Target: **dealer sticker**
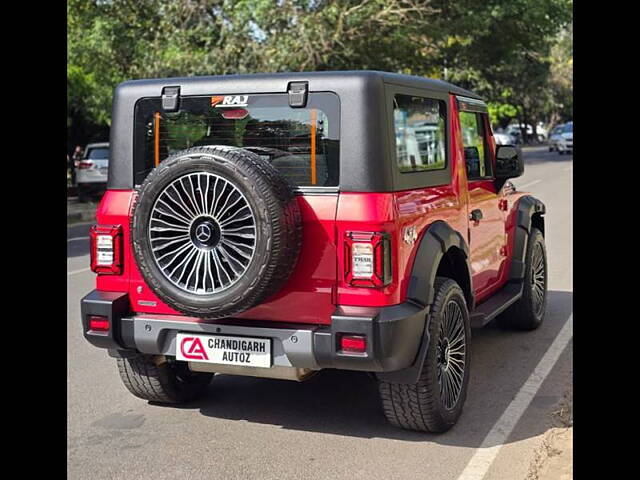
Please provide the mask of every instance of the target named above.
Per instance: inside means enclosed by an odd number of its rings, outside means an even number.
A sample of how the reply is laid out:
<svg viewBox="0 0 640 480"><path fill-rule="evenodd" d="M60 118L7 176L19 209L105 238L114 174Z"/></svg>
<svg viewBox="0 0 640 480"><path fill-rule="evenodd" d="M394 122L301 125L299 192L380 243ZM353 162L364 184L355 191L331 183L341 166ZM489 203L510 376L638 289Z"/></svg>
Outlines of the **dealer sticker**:
<svg viewBox="0 0 640 480"><path fill-rule="evenodd" d="M271 355L271 339L214 335L204 335L179 333L176 337L176 359L185 361L224 364L268 368L272 366Z"/></svg>
<svg viewBox="0 0 640 480"><path fill-rule="evenodd" d="M211 97L211 106L215 108L236 107L247 107L248 105L249 95L230 95L222 96L218 95Z"/></svg>

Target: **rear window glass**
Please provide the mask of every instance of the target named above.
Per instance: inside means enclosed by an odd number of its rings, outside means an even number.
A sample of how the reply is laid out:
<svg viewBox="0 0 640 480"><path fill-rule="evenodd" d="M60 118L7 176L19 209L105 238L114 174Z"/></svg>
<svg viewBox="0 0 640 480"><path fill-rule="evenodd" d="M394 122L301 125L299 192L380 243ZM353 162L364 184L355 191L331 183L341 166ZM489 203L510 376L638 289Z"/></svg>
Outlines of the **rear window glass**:
<svg viewBox="0 0 640 480"><path fill-rule="evenodd" d="M108 159L109 157L109 149L107 148L92 148L88 150L87 157L88 159L99 160L104 159Z"/></svg>
<svg viewBox="0 0 640 480"><path fill-rule="evenodd" d="M180 98L180 110L176 112L163 112L160 98L141 99L136 105L136 134L135 147L136 183L140 184L151 170L171 154L194 146L225 145L245 148L268 160L295 186L338 186L339 132L339 100L334 93L311 93L305 108L293 108L288 106L288 95L243 95L184 97Z"/></svg>

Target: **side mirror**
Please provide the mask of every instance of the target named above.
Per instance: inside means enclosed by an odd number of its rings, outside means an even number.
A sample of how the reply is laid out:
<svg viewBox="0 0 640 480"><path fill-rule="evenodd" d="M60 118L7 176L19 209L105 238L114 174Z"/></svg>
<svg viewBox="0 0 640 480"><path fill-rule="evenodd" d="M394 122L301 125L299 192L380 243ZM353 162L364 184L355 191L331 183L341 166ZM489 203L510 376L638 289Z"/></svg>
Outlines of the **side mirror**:
<svg viewBox="0 0 640 480"><path fill-rule="evenodd" d="M498 145L496 152L496 169L495 176L498 183L497 188L501 188L508 179L521 176L524 172L524 165L521 150L515 146L509 145Z"/></svg>

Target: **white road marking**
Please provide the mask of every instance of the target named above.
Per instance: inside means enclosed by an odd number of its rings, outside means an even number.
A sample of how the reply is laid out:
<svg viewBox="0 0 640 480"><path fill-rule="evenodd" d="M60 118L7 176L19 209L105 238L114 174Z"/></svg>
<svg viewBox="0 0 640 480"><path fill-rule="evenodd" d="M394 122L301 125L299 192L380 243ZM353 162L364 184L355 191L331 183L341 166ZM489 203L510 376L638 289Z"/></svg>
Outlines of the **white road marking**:
<svg viewBox="0 0 640 480"><path fill-rule="evenodd" d="M90 270L90 268L85 268L81 269L75 270L68 272L68 276L69 276L80 273L85 272Z"/></svg>
<svg viewBox="0 0 640 480"><path fill-rule="evenodd" d="M517 187L518 189L522 189L527 188L540 182L542 181L539 179L527 183L521 186Z"/></svg>
<svg viewBox="0 0 640 480"><path fill-rule="evenodd" d="M76 237L68 239L67 242L82 240L86 240L90 238L89 236L84 236L86 237Z"/></svg>
<svg viewBox="0 0 640 480"><path fill-rule="evenodd" d="M572 331L573 313L569 318L532 373L487 435L457 480L481 480L485 476L506 440L521 417L535 396L546 377L550 372L572 337Z"/></svg>

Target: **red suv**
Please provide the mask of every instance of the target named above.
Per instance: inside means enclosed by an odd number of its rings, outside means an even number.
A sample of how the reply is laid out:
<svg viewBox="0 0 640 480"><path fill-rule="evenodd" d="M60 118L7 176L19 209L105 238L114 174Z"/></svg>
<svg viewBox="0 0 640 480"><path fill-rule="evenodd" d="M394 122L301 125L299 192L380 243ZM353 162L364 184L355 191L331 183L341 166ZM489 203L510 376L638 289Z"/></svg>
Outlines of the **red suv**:
<svg viewBox="0 0 640 480"><path fill-rule="evenodd" d="M544 205L533 197L517 191L508 179L523 174L521 152L513 146L495 146L485 103L476 94L442 81L381 72L357 71L224 76L130 81L117 86L114 99L108 188L97 210L97 224L91 229L91 268L97 273L95 290L82 299L82 321L85 339L116 357L123 383L135 396L155 402L180 403L200 395L215 373L302 380L325 368L370 372L377 380L384 413L392 424L406 429L441 432L453 426L461 414L470 374L470 327L481 326L495 318L508 328L533 329L540 325L545 314L547 278L544 238Z"/></svg>

